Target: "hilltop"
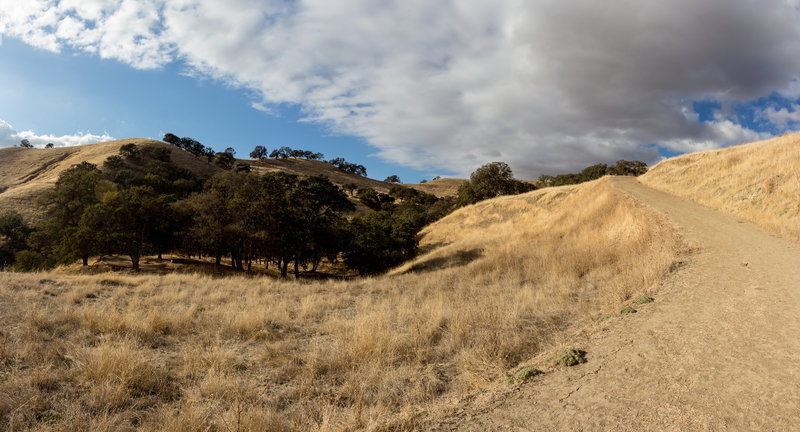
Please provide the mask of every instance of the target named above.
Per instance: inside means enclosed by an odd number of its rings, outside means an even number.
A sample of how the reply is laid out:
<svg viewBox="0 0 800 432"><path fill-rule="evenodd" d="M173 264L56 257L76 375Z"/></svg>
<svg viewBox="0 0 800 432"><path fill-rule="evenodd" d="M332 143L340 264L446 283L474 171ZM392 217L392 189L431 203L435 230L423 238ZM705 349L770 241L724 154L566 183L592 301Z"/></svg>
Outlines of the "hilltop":
<svg viewBox="0 0 800 432"><path fill-rule="evenodd" d="M72 166L85 161L101 166L108 157L118 154L121 146L128 144L171 148L173 147L160 141L138 138L132 138L95 144L47 149L14 147L0 148L0 207L17 211L31 220L41 218L41 211L35 204L36 197L45 190L53 186L61 173ZM197 158L188 153L175 149L171 154L171 163L187 169L198 175L212 175L220 170L205 160Z"/></svg>

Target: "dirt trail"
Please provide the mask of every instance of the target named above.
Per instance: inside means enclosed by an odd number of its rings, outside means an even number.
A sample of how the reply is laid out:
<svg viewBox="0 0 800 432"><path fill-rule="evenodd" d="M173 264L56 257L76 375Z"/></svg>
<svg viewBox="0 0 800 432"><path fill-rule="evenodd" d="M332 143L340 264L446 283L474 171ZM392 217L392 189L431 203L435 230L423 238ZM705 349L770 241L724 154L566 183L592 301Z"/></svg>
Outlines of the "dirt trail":
<svg viewBox="0 0 800 432"><path fill-rule="evenodd" d="M797 430L800 426L800 246L748 223L642 185L633 178L613 178L613 185L669 216L700 249L662 284L656 302L638 307L639 313L616 318L577 344L588 352L588 362L577 367L550 370L513 391L477 398L450 419L434 425L443 430L683 430Z"/></svg>

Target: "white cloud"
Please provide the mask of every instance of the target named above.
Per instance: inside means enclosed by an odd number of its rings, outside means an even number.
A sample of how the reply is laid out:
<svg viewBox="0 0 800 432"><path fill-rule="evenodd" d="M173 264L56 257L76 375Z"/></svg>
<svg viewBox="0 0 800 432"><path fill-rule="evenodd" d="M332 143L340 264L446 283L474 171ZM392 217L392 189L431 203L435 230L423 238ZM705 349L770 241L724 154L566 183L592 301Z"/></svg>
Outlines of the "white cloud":
<svg viewBox="0 0 800 432"><path fill-rule="evenodd" d="M765 119L774 125L783 130L796 127L800 124L800 104L792 104L791 109L785 108L776 109L775 107L768 107L760 113L761 118Z"/></svg>
<svg viewBox="0 0 800 432"><path fill-rule="evenodd" d="M702 123L687 101L714 100L725 103L750 101L774 91L797 92L797 73L800 69L800 23L795 0L711 0L641 1L455 0L440 2L421 0L136 0L0 0L0 33L52 51L67 46L142 68L156 68L180 59L196 73L252 90L261 97L253 106L268 112L274 104L299 104L307 120L327 124L332 131L364 137L385 159L424 169L448 169L464 174L490 160L507 160L521 177L578 169L589 164L622 158L657 159L655 144L683 151L737 143L764 136L726 117Z"/></svg>
<svg viewBox="0 0 800 432"><path fill-rule="evenodd" d="M92 134L87 132L79 132L75 134L58 136L51 134L39 135L32 131L18 131L10 124L0 119L0 147L7 147L19 145L22 140L26 139L35 147L43 147L49 143L53 143L55 147L62 147L88 144L113 140L114 138L105 133L101 135Z"/></svg>

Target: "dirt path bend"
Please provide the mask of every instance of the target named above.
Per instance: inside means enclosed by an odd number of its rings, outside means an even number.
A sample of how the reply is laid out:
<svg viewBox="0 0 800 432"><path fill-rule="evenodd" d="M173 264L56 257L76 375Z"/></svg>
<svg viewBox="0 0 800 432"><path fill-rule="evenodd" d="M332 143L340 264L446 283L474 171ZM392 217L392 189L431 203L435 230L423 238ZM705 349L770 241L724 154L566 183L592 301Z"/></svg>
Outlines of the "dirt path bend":
<svg viewBox="0 0 800 432"><path fill-rule="evenodd" d="M612 184L672 218L701 249L680 269L672 274L664 283L655 302L640 307L638 313L612 319L606 327L584 341L588 362L576 367L551 370L501 397L481 398L437 426L443 430L502 431L545 430L800 430L800 244L780 238L755 226L642 185L633 178L614 178Z"/></svg>

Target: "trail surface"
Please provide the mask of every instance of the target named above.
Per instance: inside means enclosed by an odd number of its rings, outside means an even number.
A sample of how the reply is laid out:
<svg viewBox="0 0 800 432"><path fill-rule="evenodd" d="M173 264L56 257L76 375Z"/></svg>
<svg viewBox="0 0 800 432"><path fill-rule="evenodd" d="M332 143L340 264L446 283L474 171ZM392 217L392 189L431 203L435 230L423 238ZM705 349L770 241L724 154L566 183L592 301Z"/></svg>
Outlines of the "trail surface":
<svg viewBox="0 0 800 432"><path fill-rule="evenodd" d="M605 328L588 337L580 347L588 351L587 364L553 370L526 383L511 393L475 399L452 417L433 426L442 430L501 431L550 430L791 430L800 429L800 244L783 239L751 224L642 185L633 178L614 178L612 184L671 218L699 248L680 269L670 275L660 289L656 301L638 308L640 312L615 319Z"/></svg>

